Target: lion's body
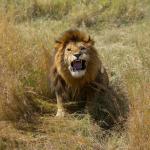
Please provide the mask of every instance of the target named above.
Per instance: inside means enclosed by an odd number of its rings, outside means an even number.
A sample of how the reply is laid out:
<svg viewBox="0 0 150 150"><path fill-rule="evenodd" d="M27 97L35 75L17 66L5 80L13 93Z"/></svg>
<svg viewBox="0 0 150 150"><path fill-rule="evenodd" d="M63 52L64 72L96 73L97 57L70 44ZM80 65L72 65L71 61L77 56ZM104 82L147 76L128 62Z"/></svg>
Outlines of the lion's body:
<svg viewBox="0 0 150 150"><path fill-rule="evenodd" d="M69 30L65 32L64 32L60 38L56 41L55 46L55 51L52 56L53 59L50 74L51 85L52 89L56 94L58 106L58 109L62 111L63 109L63 102L68 95L72 94L76 94L76 99L78 99L84 98L91 102L93 97L94 99L95 91L102 91L106 89L104 88L107 88L109 83L108 76L100 60L97 52L93 45L95 43L85 34L77 30ZM85 47L80 55L81 60L84 60L86 64L84 67L86 66L86 69L78 70L76 72L76 69L80 69L84 66L83 65L82 63L78 63L79 59L71 61L76 57L74 55L79 53L81 50L80 45L84 45ZM60 116L63 114L57 111L57 115ZM71 70L67 69L71 66ZM75 69L73 72L72 69ZM75 65L73 64L71 63L75 63ZM83 51L86 50L86 52Z"/></svg>

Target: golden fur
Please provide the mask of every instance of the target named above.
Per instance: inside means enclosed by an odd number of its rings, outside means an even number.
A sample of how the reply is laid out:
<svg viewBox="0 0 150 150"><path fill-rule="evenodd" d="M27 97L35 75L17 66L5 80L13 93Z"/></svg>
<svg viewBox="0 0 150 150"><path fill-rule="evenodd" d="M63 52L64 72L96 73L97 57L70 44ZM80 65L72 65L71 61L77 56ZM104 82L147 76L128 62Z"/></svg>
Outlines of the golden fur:
<svg viewBox="0 0 150 150"><path fill-rule="evenodd" d="M104 67L103 67L98 55L97 51L94 47L94 41L86 34L85 33L78 30L69 30L65 32L56 40L54 47L55 51L52 55L52 65L50 73L51 86L54 91L56 94L58 104L60 101L60 98L62 102L64 99L63 94L67 95L71 89L72 92L73 90L78 89L81 96L84 90L82 89L86 89L87 93L87 94L92 92L92 96L94 94L89 87L93 87L93 89L98 85L104 90L105 87L107 87L109 82L107 74ZM74 53L77 53L81 50L75 45L80 44L81 44L85 46L88 50L87 54L89 57L88 64L87 66L85 75L79 78L74 78L70 73L68 69L68 64L64 63L70 61L67 59L70 59ZM65 52L66 50L64 49L68 46L72 47L70 52ZM60 104L62 108L62 104Z"/></svg>

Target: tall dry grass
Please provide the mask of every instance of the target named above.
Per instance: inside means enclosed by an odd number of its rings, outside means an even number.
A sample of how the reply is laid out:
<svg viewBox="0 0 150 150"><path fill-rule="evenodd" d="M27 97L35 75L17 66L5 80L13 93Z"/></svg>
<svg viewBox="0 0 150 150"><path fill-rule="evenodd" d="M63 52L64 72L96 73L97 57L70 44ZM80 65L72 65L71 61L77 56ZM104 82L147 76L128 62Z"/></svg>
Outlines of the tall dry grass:
<svg viewBox="0 0 150 150"><path fill-rule="evenodd" d="M39 95L38 97L42 97L43 94L44 99L48 99L48 96L50 92L48 88L48 69L46 64L49 58L44 55L46 55L43 47L42 41L40 42L36 35L32 34L32 40L26 38L26 34L24 37L18 28L17 29L13 23L10 23L14 20L8 21L9 16L5 15L0 16L1 20L0 27L0 54L0 68L1 72L0 81L1 94L0 98L1 108L1 113L0 117L8 118L14 120L19 119L20 117L28 120L31 116L31 112L37 107L34 108L34 103L31 95Z"/></svg>
<svg viewBox="0 0 150 150"><path fill-rule="evenodd" d="M4 18L8 16L1 16L0 33L1 47L0 51L1 55L0 63L1 73L0 79L1 91L0 101L1 105L1 117L6 117L10 119L15 119L19 117L20 115L24 117L27 117L27 115L30 111L30 107L28 107L28 102L26 97L24 94L23 85L19 79L20 74L22 70L20 69L25 67L24 66L23 60L20 56L24 55L23 54L23 50L21 44L22 42L19 35L15 30L11 24Z"/></svg>
<svg viewBox="0 0 150 150"><path fill-rule="evenodd" d="M150 129L149 131L150 121L149 117L150 113L149 111L150 107L150 96L149 92L150 78L149 79L150 73L150 67L148 58L150 54L149 31L149 21L138 24L134 24L130 26L117 29L108 29L99 33L100 35L96 36L96 40L101 41L96 45L99 47L102 58L106 65L110 70L111 78L113 82L118 79L122 79L121 87L124 87L127 93L129 102L129 114L127 124L127 133L129 142L128 143L128 149L149 149L150 145L149 146L149 141L150 135L149 137Z"/></svg>
<svg viewBox="0 0 150 150"><path fill-rule="evenodd" d="M126 82L126 86L127 86L130 99L131 108L130 110L128 126L129 142L129 148L132 149L149 149L150 147L150 142L149 144L150 138L149 134L150 132L150 104L150 60L149 62L148 58L150 55L150 44L149 40L150 36L149 31L149 26L145 26L143 23L144 28L138 29L140 30L136 35L135 43L137 52L138 52L138 57L135 58L141 63L141 68L136 68L132 66L129 66L129 68L128 72L125 76Z"/></svg>
<svg viewBox="0 0 150 150"><path fill-rule="evenodd" d="M75 26L79 27L84 25L88 27L97 25L100 26L105 26L109 23L110 24L117 24L115 25L119 26L122 24L126 24L135 22L139 20L143 19L146 11L146 10L142 8L147 6L145 4L147 0L144 0L144 6L143 3L139 1L141 0L111 0L113 1L105 0L100 1L98 0L85 0L81 1L79 0L75 1L71 0L70 1L64 0L54 0L56 1L50 0L32 0L34 1L26 0L17 0L11 1L7 0L5 1L1 0L1 9L2 7L4 12L10 12L10 10L14 10L15 18L16 22L21 22L27 20L37 19L42 18L54 20L58 20L63 19L69 23L73 24Z"/></svg>

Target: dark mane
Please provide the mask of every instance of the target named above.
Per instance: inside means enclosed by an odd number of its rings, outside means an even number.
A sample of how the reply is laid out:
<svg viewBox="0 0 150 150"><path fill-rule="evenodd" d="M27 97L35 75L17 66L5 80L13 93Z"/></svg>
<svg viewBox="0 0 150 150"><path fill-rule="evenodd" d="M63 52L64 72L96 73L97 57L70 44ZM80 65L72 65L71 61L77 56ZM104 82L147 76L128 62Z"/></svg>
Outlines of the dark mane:
<svg viewBox="0 0 150 150"><path fill-rule="evenodd" d="M69 30L68 30L62 33L60 37L58 39L57 38L55 42L58 43L65 45L66 44L72 41L75 42L79 42L84 41L82 42L87 42L94 41L90 39L90 36L89 36L83 32L80 31L76 29L71 29Z"/></svg>

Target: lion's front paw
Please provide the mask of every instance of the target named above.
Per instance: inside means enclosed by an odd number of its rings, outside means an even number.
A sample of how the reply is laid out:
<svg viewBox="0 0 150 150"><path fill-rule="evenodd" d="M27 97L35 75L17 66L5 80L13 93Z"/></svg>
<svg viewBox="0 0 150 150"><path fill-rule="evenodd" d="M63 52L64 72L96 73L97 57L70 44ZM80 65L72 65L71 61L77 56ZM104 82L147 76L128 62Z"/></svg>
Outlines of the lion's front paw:
<svg viewBox="0 0 150 150"><path fill-rule="evenodd" d="M58 109L57 112L56 117L64 117L65 115L65 113L63 109Z"/></svg>

